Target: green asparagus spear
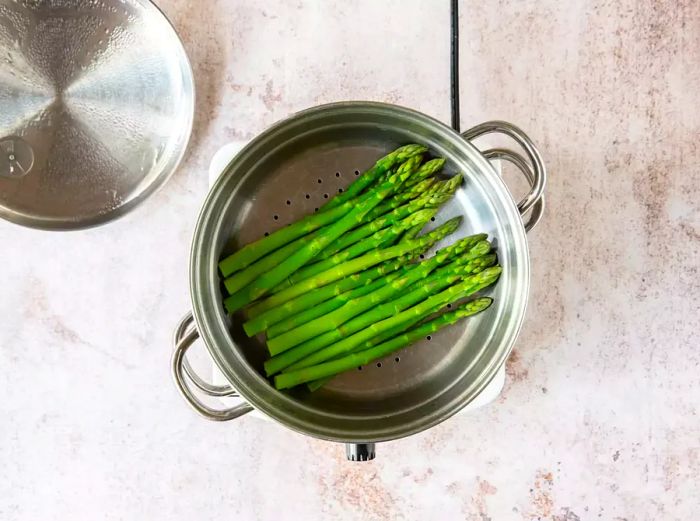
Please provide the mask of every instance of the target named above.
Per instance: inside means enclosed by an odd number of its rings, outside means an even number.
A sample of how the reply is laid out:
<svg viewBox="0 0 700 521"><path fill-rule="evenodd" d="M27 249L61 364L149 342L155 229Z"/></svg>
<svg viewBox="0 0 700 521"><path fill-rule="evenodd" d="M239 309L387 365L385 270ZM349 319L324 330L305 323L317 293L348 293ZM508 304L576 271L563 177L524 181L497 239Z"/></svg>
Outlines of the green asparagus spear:
<svg viewBox="0 0 700 521"><path fill-rule="evenodd" d="M247 267L258 259L298 238L308 234L323 226L331 224L341 218L355 208L357 202L353 200L335 207L330 211L319 214L310 215L272 233L268 236L245 246L223 260L219 264L219 270L223 276L227 277L236 272Z"/></svg>
<svg viewBox="0 0 700 521"><path fill-rule="evenodd" d="M318 261L328 258L337 253L382 229L395 224L401 219L420 209L412 200L411 205L407 204L377 218L357 228L348 232L337 239L320 253L315 259ZM413 207L409 212L409 206Z"/></svg>
<svg viewBox="0 0 700 521"><path fill-rule="evenodd" d="M286 389L307 382L311 382L349 370L359 366L365 365L410 345L424 337L436 332L446 326L454 323L462 318L476 314L488 308L493 300L489 298L479 298L463 304L456 309L443 314L430 321L413 328L400 335L369 349L348 355L341 358L298 370L293 372L283 373L275 377L274 382L277 389Z"/></svg>
<svg viewBox="0 0 700 521"><path fill-rule="evenodd" d="M350 353L356 353L370 348L393 338L411 328L421 321L421 318L416 318L388 330L353 349ZM459 301L468 296L476 294L482 289L488 287L492 282L486 281L471 288L463 293L453 300L453 302ZM308 388L313 392L327 383L332 377L322 379L313 381L308 384ZM430 316L439 311L445 305L439 304L430 310L425 316ZM347 355L340 355L332 359L332 361Z"/></svg>
<svg viewBox="0 0 700 521"><path fill-rule="evenodd" d="M458 254L463 251L457 246L445 253L437 255L417 265L398 278L390 282L374 292L348 302L340 308L311 322L306 323L275 338L268 339L267 346L271 355L276 355L312 338L311 345L317 348L325 346L338 339L332 334L326 336L322 334L328 332L340 334L340 326L352 318L363 313L392 298L408 287L418 281L427 282L426 278L447 259L454 254ZM482 241L469 252L472 260L488 253L490 246L487 241Z"/></svg>
<svg viewBox="0 0 700 521"><path fill-rule="evenodd" d="M496 281L501 271L501 267L492 267L472 276L413 306L393 316L374 323L365 329L345 338L334 344L317 351L296 364L295 369L317 364L351 351L371 338L399 325L428 316L436 306L443 306L466 292L471 288L485 284L490 284Z"/></svg>
<svg viewBox="0 0 700 521"><path fill-rule="evenodd" d="M400 147L377 161L374 166L365 172L346 188L344 192L336 196L323 206L321 210L327 210L335 207L355 197L378 180L395 165L417 156L427 151L427 147L415 144L411 144Z"/></svg>
<svg viewBox="0 0 700 521"><path fill-rule="evenodd" d="M352 351L354 353L368 348L390 339L399 334L400 334L420 321L420 318L414 321L405 323L388 330L372 339L364 344L359 346ZM487 282L473 287L463 293L453 300L458 301L467 296L472 295L491 284L491 282ZM308 387L313 392L327 383L332 377L310 383ZM497 262L497 254L491 254L483 257L484 266L490 266ZM444 306L441 304L436 306L426 314L431 315L439 311ZM345 356L341 354L339 357ZM487 235L483 234L484 238Z"/></svg>
<svg viewBox="0 0 700 521"><path fill-rule="evenodd" d="M318 336L312 337L290 349L280 353L265 362L264 366L267 376L271 375L281 370L289 371L308 366L327 359L318 354L322 349L372 325L376 322L395 315L437 293L471 274L479 272L491 265L495 260L495 256L488 256L492 259L482 261L485 257L479 258L463 266L457 266L449 265L427 278L420 284L413 284L405 295L375 307L369 311L365 312ZM344 312L349 315L354 315L352 305L368 298L362 297L346 304L331 314L340 315ZM471 280L476 284L478 280L473 276L464 280Z"/></svg>
<svg viewBox="0 0 700 521"><path fill-rule="evenodd" d="M436 212L432 209L423 209L412 214L388 228L377 231L371 237L356 243L332 256L304 267L292 274L273 289L274 294L303 280L356 257L370 250L392 244L397 240L406 229L419 225L424 226Z"/></svg>
<svg viewBox="0 0 700 521"><path fill-rule="evenodd" d="M402 241L415 239L420 234L422 230L425 226L425 224L419 224L405 231L403 236Z"/></svg>
<svg viewBox="0 0 700 521"><path fill-rule="evenodd" d="M462 186L464 179L462 175L458 174L438 182L437 190L441 191L443 193L448 194L451 196L455 194L458 189Z"/></svg>
<svg viewBox="0 0 700 521"><path fill-rule="evenodd" d="M341 306L351 299L370 292L359 293L354 295L349 291L339 290L332 296L328 290L332 287L327 286L293 300L263 314L262 320L255 318L245 323L244 328L250 337L266 329L268 339L273 338L300 325L304 324ZM483 240L487 235L479 234L461 240L454 244L436 253L428 262L435 262L435 258L441 265L455 258L460 262L467 262L487 252L490 247L488 242ZM298 299L307 299L324 290L326 295L322 298L328 299L320 304L320 300L314 301L303 309ZM409 265L404 268L402 275L420 265ZM276 318L283 315L281 312L285 307L288 311L285 318ZM378 287L380 287L386 283L386 279L382 279ZM349 277L366 276L367 272ZM394 271L393 275L398 276ZM328 302L327 306L322 306Z"/></svg>
<svg viewBox="0 0 700 521"><path fill-rule="evenodd" d="M224 280L224 284L228 293L232 294L244 287L261 275L272 269L300 248L307 242L314 239L319 232L318 230L310 234L299 238L259 259L247 267L235 273Z"/></svg>
<svg viewBox="0 0 700 521"><path fill-rule="evenodd" d="M423 180L400 193L404 193L406 192L410 193L414 196L418 197L425 194L432 193L432 187L436 185L437 179L433 177Z"/></svg>
<svg viewBox="0 0 700 521"><path fill-rule="evenodd" d="M356 243L366 237L417 212L423 208L434 208L443 203L449 197L441 193L425 195L396 208L372 221L343 235L326 248L316 257L320 260L327 258L343 249ZM314 238L318 231L312 234L298 239L265 256L244 269L227 278L224 283L229 295L234 293L248 284L280 263L305 243Z"/></svg>
<svg viewBox="0 0 700 521"><path fill-rule="evenodd" d="M415 191L411 190L399 192L373 209L365 218L366 223L373 220L402 205L417 198L430 196L434 202L434 206L438 206L450 199L453 194L444 192L445 187L444 183L431 180L426 180L431 182L431 186L422 192Z"/></svg>
<svg viewBox="0 0 700 521"><path fill-rule="evenodd" d="M391 329L375 337L354 349L350 353L336 357L332 359L334 361L349 355L359 353L390 340L407 332L413 328L417 327L421 327L431 320L426 321L416 326L420 320L409 323L405 323L397 327ZM307 384L308 389L312 392L317 390L333 379L335 375L312 381ZM445 313L433 319L440 323L450 316ZM431 315L439 310L439 308L431 312ZM427 334L435 331L431 331L423 330ZM463 303L458 306L462 306L469 303ZM443 324L448 326L448 323ZM477 292L475 290L472 294Z"/></svg>
<svg viewBox="0 0 700 521"><path fill-rule="evenodd" d="M435 243L455 231L461 222L462 217L455 217L434 230L413 240L403 241L392 247L371 252L334 267L313 277L308 278L284 290L270 296L250 309L251 317L261 312L279 305L307 292L335 281L354 273L357 273L380 263L400 256Z"/></svg>
<svg viewBox="0 0 700 521"><path fill-rule="evenodd" d="M374 281L371 283L351 290L327 300L315 306L311 307L276 324L266 330L266 336L268 340L276 337L287 331L312 321L337 309L350 300L366 295L373 292L382 287L402 274L408 267L404 268L385 277Z"/></svg>
<svg viewBox="0 0 700 521"><path fill-rule="evenodd" d="M323 229L318 235L274 268L261 276L247 286L225 299L224 304L228 312L232 313L266 294L274 287L305 264L329 244L362 221L363 217L386 197L397 190L410 175L417 166L420 160L419 156L415 156L401 165L394 174L384 183L372 191L370 196L361 201L357 206L337 221Z"/></svg>
<svg viewBox="0 0 700 521"><path fill-rule="evenodd" d="M381 229L396 223L400 220L411 215L424 208L437 208L446 198L439 196L425 195L396 208L345 234L331 244L320 253L316 258L320 260L327 258Z"/></svg>
<svg viewBox="0 0 700 521"><path fill-rule="evenodd" d="M324 207L326 211L307 216L255 242L245 246L219 263L219 268L222 276L227 277L235 272L248 266L256 260L296 239L322 227L333 223L357 206L369 193L353 199L366 186L373 183L375 179L388 170L392 165L400 163L424 152L426 148L419 145L408 145L398 149L377 162L378 169L373 179L371 174L367 179L363 176L357 179L349 189L330 200ZM357 183L359 191L353 188Z"/></svg>
<svg viewBox="0 0 700 521"><path fill-rule="evenodd" d="M428 178L440 170L443 166L446 160L442 158L436 158L426 162L405 182L404 189L410 188L416 185L422 181Z"/></svg>
<svg viewBox="0 0 700 521"><path fill-rule="evenodd" d="M428 249L429 246L422 249L418 249L374 267L361 272L352 274L334 283L329 284L290 300L281 305L264 310L260 303L247 311L248 316L252 318L244 324L245 331L250 336L266 330L275 324L324 302L329 299L353 289L367 285L376 279L392 273Z"/></svg>
<svg viewBox="0 0 700 521"><path fill-rule="evenodd" d="M444 159L434 159L423 164L406 182L399 193L395 197L403 201L424 194L432 187L439 188L436 184L437 179L431 176L441 168L444 163Z"/></svg>

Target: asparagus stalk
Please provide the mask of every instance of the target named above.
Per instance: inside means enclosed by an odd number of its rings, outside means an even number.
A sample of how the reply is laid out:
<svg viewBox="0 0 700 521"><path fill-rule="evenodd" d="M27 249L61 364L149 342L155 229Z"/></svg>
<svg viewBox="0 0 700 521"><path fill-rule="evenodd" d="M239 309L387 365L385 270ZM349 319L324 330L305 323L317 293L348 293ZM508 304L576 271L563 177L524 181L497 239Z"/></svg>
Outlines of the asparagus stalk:
<svg viewBox="0 0 700 521"><path fill-rule="evenodd" d="M374 166L365 172L346 188L344 192L336 196L323 206L322 209L327 210L335 207L355 197L376 182L395 165L417 156L427 151L427 147L415 144L411 144L400 147L377 161Z"/></svg>
<svg viewBox="0 0 700 521"><path fill-rule="evenodd" d="M441 168L444 163L444 159L434 159L423 164L406 182L399 193L396 194L392 200L394 203L399 204L424 194L436 183L436 179L430 177Z"/></svg>
<svg viewBox="0 0 700 521"><path fill-rule="evenodd" d="M264 313L261 319L255 318L245 323L243 327L250 337L266 329L268 339L277 336L324 314L338 308L350 299L370 292L365 292L352 295L344 288L340 288L332 294L330 285L293 300L279 307ZM454 244L438 252L430 261L436 257L441 265L457 256L459 262L466 262L482 254L487 253L490 247L488 242L484 240L487 234L478 234L461 240ZM372 269L360 274L356 274L341 282L347 282L353 278L359 278L363 276L369 276ZM313 298L317 293L325 293L323 299L331 299L320 304L321 300ZM419 265L413 265L404 267L404 274ZM310 304L306 304L302 307L301 299L313 300ZM386 283L385 279L376 287L380 287ZM332 301L326 308L322 305ZM462 252L469 252L462 256ZM277 318L281 316L286 316L286 318ZM394 271L393 275L398 276ZM416 256L421 252L416 252Z"/></svg>
<svg viewBox="0 0 700 521"><path fill-rule="evenodd" d="M402 333L416 323L421 319L417 319L403 324L388 330L353 350L352 353L363 350L390 339L397 335ZM465 297L476 293L491 284L488 282L472 287L454 300L458 301ZM312 382L308 386L311 391L315 391L329 381L332 377ZM497 258L497 254L489 254L484 259L488 261L486 265L496 264ZM437 312L444 306L438 305L431 310L428 314L429 315ZM487 235L483 234L484 238Z"/></svg>
<svg viewBox="0 0 700 521"><path fill-rule="evenodd" d="M455 231L463 219L458 216L448 221L434 230L413 240L403 241L396 245L389 248L373 251L327 270L312 277L306 279L284 290L274 294L251 308L251 316L284 303L298 296L352 274L357 273L380 263L406 254L412 251L430 246Z"/></svg>
<svg viewBox="0 0 700 521"><path fill-rule="evenodd" d="M377 218L345 234L336 240L321 252L315 259L321 260L329 257L367 237L382 229L395 224L401 219L422 208L422 205L418 205L416 200L397 208L392 211Z"/></svg>
<svg viewBox="0 0 700 521"><path fill-rule="evenodd" d="M235 273L224 280L224 284L227 291L230 295L241 289L253 281L262 274L272 269L283 261L304 245L307 242L314 239L319 232L318 230L309 235L301 237L259 259L247 267Z"/></svg>
<svg viewBox="0 0 700 521"><path fill-rule="evenodd" d="M420 339L458 321L463 318L474 315L488 308L492 304L492 299L484 297L463 304L456 309L443 314L402 334L371 348L330 361L291 372L279 374L274 379L275 388L282 390L307 382L313 382L369 363L410 345Z"/></svg>
<svg viewBox="0 0 700 521"><path fill-rule="evenodd" d="M218 267L223 277L227 277L239 270L243 269L265 255L285 245L326 225L333 223L351 211L356 205L356 201L348 201L347 203L334 207L331 211L307 216L291 224L272 233L268 236L243 247L220 262Z"/></svg>
<svg viewBox="0 0 700 521"><path fill-rule="evenodd" d="M265 331L268 340L276 337L288 331L325 315L337 309L350 300L366 295L375 291L401 275L405 268L387 276L387 277L375 280L368 284L343 293L314 306L273 325Z"/></svg>
<svg viewBox="0 0 700 521"><path fill-rule="evenodd" d="M373 323L368 327L312 354L295 365L295 369L299 369L320 363L349 352L373 337L402 324L409 323L413 320L419 320L429 315L435 307L444 305L461 295L468 292L472 288L495 282L502 271L500 267L491 267L458 283L391 317Z"/></svg>
<svg viewBox="0 0 700 521"><path fill-rule="evenodd" d="M276 355L308 340L313 339L310 344L317 348L323 347L336 340L336 334L341 334L340 326L354 317L392 298L406 288L418 281L424 280L434 270L452 255L457 255L463 252L463 243L460 243L443 254L434 256L410 269L402 276L388 283L376 291L359 298L353 299L335 311L310 322L301 325L275 338L268 339L267 347L271 355ZM483 241L468 252L472 259L488 253L490 246L487 241ZM423 288L428 288L427 279ZM327 332L334 334L322 335Z"/></svg>
<svg viewBox="0 0 700 521"><path fill-rule="evenodd" d="M450 199L454 194L461 184L463 179L462 176L454 176L444 181L434 182L425 192L418 192L419 184L408 190L399 192L392 197L378 206L367 215L366 219L370 220L382 215L393 208L401 205L410 200L414 199L420 195L432 195L436 197L441 197L444 202Z"/></svg>
<svg viewBox="0 0 700 521"><path fill-rule="evenodd" d="M402 193L410 193L412 196L417 197L431 192L434 190L430 190L437 184L437 179L433 177L422 180L408 189L401 192Z"/></svg>
<svg viewBox="0 0 700 521"><path fill-rule="evenodd" d="M345 234L335 241L321 252L317 257L319 259L327 258L381 229L391 225L406 217L424 208L435 208L439 206L449 198L442 194L426 194L401 206L397 207L357 228Z"/></svg>
<svg viewBox="0 0 700 521"><path fill-rule="evenodd" d="M414 324L403 324L369 340L349 353L350 354L356 354L393 339L398 336L402 335L415 327L423 327L432 321L425 321L417 326ZM306 385L311 392L318 390L334 378L335 375L311 381ZM442 322L447 319L452 312L458 312L459 308L456 310L448 311L436 317L432 320L445 326L454 322ZM423 331L426 336L437 331L440 327L437 329L429 331L425 329ZM337 360L349 355L342 355L331 360ZM459 305L462 307L467 306L470 302L465 302ZM420 341L420 335L415 338ZM488 297L479 297L483 299ZM404 344L405 347L410 344Z"/></svg>
<svg viewBox="0 0 700 521"><path fill-rule="evenodd" d="M225 299L224 304L228 312L232 313L266 294L274 287L305 264L328 245L347 231L359 224L367 213L384 199L398 189L418 165L420 157L414 156L399 167L396 173L389 177L387 181L378 187L340 219L322 230L316 237L311 240L273 269L264 274L247 286Z"/></svg>
<svg viewBox="0 0 700 521"><path fill-rule="evenodd" d="M265 362L264 367L267 375L271 375L281 370L289 371L308 366L327 359L319 355L321 350L361 330L369 327L376 322L396 315L408 308L443 290L468 275L479 272L493 264L495 255L478 258L462 266L449 265L424 280L422 284L414 284L408 293L396 299L373 308L318 336L311 337L306 341L292 348L277 355ZM348 303L331 314L341 315L343 311L350 315L354 314L351 305L363 299L357 299ZM475 275L464 280L470 280L476 284Z"/></svg>
<svg viewBox="0 0 700 521"><path fill-rule="evenodd" d="M425 162L405 184L403 189L408 189L432 176L434 174L438 172L443 166L445 162L445 158L437 158Z"/></svg>
<svg viewBox="0 0 700 521"><path fill-rule="evenodd" d="M371 184L394 165L415 157L428 149L420 145L408 145L398 149L378 161L374 168L359 178L344 192L331 199L324 207L326 211L307 216L253 243L246 245L220 262L219 267L222 276L227 277L235 272L248 266L256 260L294 240L322 227L333 223L356 207L359 202L372 192L353 199L357 195L367 186Z"/></svg>
<svg viewBox="0 0 700 521"><path fill-rule="evenodd" d="M402 239L403 240L412 240L416 238L420 233L425 226L425 224L420 224L406 230Z"/></svg>
<svg viewBox="0 0 700 521"><path fill-rule="evenodd" d="M421 284L414 284L408 293L396 299L381 305L354 318L335 329L329 330L267 360L264 365L265 373L270 376L282 370L286 372L325 361L325 357L317 360L320 350L369 326L380 320L393 316L462 279L469 273L483 269L483 266L473 267L463 266L458 268L446 269L428 278ZM348 306L346 303L339 311Z"/></svg>
<svg viewBox="0 0 700 521"><path fill-rule="evenodd" d="M356 353L385 342L401 334L415 325L421 319L415 319L392 328L353 349L350 353ZM470 288L456 298L453 302L457 302L468 296L473 295L485 288L491 285L492 281L487 281ZM334 377L330 377L313 381L308 384L309 391L314 391L322 387ZM426 315L427 316L437 313L440 309L444 307L444 304L439 304L431 309ZM336 360L347 355L339 355L331 360Z"/></svg>
<svg viewBox="0 0 700 521"><path fill-rule="evenodd" d="M450 197L446 194L439 193L437 194L427 194L396 208L372 221L343 235L322 251L316 258L321 260L327 258L341 250L356 243L366 237L417 212L423 208L436 208ZM244 269L225 279L224 283L228 293L232 294L244 287L261 275L272 269L297 250L306 242L314 238L318 231L311 235L299 238L279 249L265 256ZM418 230L423 229L421 224Z"/></svg>
<svg viewBox="0 0 700 521"><path fill-rule="evenodd" d="M244 324L244 329L249 336L253 335L268 329L273 325L324 302L329 299L353 289L367 285L376 279L394 272L423 252L425 250L417 250L359 273L355 273L335 283L329 284L290 300L281 305L265 310L257 311L253 308L248 310L248 315L252 318ZM263 309L258 305L258 309Z"/></svg>
<svg viewBox="0 0 700 521"><path fill-rule="evenodd" d="M416 212L388 228L377 231L369 238L363 241L357 242L348 248L330 257L300 269L288 277L274 288L272 292L278 292L303 280L356 257L373 249L391 244L397 240L406 229L419 225L424 226L436 212L430 208Z"/></svg>

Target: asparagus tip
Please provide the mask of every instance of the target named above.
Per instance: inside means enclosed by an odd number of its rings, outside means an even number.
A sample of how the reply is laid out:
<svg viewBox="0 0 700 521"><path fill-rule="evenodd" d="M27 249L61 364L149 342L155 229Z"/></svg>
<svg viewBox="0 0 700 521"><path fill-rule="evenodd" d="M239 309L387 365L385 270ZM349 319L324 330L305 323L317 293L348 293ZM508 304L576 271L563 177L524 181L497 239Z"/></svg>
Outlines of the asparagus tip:
<svg viewBox="0 0 700 521"><path fill-rule="evenodd" d="M481 297L467 302L458 308L456 311L457 316L461 318L475 314L480 312L490 307L493 302L493 299L489 297Z"/></svg>

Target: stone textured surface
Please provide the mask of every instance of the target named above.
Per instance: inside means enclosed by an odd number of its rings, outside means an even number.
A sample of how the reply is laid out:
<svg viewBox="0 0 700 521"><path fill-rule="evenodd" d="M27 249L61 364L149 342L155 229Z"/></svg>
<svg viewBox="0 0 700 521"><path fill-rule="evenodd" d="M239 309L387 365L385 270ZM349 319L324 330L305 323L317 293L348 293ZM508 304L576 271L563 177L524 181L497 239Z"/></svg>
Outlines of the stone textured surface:
<svg viewBox="0 0 700 521"><path fill-rule="evenodd" d="M198 93L196 130L185 162L168 186L133 214L108 226L80 233L55 234L32 231L2 223L0 326L0 518L4 520L71 519L411 520L429 518L483 520L683 520L695 518L700 507L700 392L698 336L700 325L700 149L700 4L692 1L466 1L461 3L462 126L498 117L521 125L540 146L550 171L547 217L531 235L533 270L532 298L525 325L507 369L507 385L498 402L408 439L379 446L379 460L362 465L345 463L342 448L307 438L247 417L233 424L212 424L193 415L176 393L167 373L171 330L188 305L187 270L188 245L199 206L207 190L206 166L214 151L229 140L249 138L292 111L319 103L350 98L383 100L410 106L448 121L448 2L416 1L286 2L162 0L160 4L182 36L196 74Z"/></svg>

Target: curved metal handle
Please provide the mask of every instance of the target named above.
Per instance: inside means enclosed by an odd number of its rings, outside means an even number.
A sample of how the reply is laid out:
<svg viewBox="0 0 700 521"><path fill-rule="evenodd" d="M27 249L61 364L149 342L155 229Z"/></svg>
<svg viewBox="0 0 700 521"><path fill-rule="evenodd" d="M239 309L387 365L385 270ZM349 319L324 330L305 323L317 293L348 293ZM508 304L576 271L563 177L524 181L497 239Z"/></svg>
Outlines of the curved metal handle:
<svg viewBox="0 0 700 521"><path fill-rule="evenodd" d="M237 392L229 384L219 385L212 384L202 379L194 370L191 366L186 356L183 362L183 368L185 373L192 383L204 394L215 397L235 397L239 396ZM173 345L176 346L181 340L194 326L194 319L192 313L188 312L180 321L173 335Z"/></svg>
<svg viewBox="0 0 700 521"><path fill-rule="evenodd" d="M531 165L524 160L520 155L508 149L494 148L482 153L488 160L505 160L516 166L526 177L531 185L534 185L535 179L535 174ZM543 214L545 206L545 198L543 194L530 209L530 215L527 221L524 225L526 232L528 232L535 227L540 220ZM524 216L527 211L521 211L521 216Z"/></svg>
<svg viewBox="0 0 700 521"><path fill-rule="evenodd" d="M253 407L244 402L231 408L218 410L210 407L204 404L200 401L186 382L186 374L184 368L186 350L199 338L199 334L195 326L187 329L176 344L171 361L171 369L177 388L185 399L194 410L202 416L210 420L219 421L225 421L234 419L247 413L252 411ZM178 331L185 321L184 319L178 327Z"/></svg>
<svg viewBox="0 0 700 521"><path fill-rule="evenodd" d="M531 230L541 218L544 208L544 191L546 183L546 168L539 152L529 137L519 128L505 121L489 121L476 126L462 133L463 137L469 141L490 133L500 133L511 138L525 151L528 157L529 163L519 154L511 150L499 148L487 150L481 153L488 159L504 159L515 165L529 179L531 186L531 190L517 205L522 217L532 209L532 214L525 226L527 231Z"/></svg>

